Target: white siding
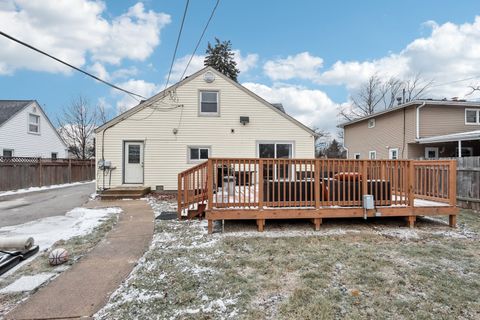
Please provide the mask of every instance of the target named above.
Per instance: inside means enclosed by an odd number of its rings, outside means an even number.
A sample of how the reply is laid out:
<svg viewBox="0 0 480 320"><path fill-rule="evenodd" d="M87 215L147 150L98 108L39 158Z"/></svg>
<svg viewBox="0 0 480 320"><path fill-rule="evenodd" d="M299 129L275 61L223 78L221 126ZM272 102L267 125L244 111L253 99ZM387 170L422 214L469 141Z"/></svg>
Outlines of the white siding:
<svg viewBox="0 0 480 320"><path fill-rule="evenodd" d="M217 75L213 83L207 84L201 75L176 88L178 102L185 107L167 111L154 111L150 108L146 108L106 130L105 135L105 160L110 160L115 168L112 174L112 187L122 185L122 162L123 140L145 140L144 175L144 186L163 185L166 190L177 190L177 173L195 165L187 163L187 146L211 146L211 157L256 157L256 141L290 141L294 143L294 158L314 158L314 139L313 135L226 80ZM220 90L220 117L198 117L199 99L199 90ZM97 160L102 158L102 131L96 134L97 150ZM240 116L248 116L250 121L247 125L243 126L239 121ZM100 187L103 183L100 172L96 177ZM163 104L157 103L157 108L168 107ZM173 134L174 128L178 128L178 134ZM108 188L108 176L105 184Z"/></svg>
<svg viewBox="0 0 480 320"><path fill-rule="evenodd" d="M66 147L52 126L47 119L41 108L36 103L32 103L21 111L5 122L0 128L0 155L3 155L3 149L14 149L14 156L27 157L43 157L50 158L52 152L57 152L59 158L67 158ZM30 113L35 114L40 116L40 134L33 134L28 132L28 117ZM36 113L34 110L36 107Z"/></svg>

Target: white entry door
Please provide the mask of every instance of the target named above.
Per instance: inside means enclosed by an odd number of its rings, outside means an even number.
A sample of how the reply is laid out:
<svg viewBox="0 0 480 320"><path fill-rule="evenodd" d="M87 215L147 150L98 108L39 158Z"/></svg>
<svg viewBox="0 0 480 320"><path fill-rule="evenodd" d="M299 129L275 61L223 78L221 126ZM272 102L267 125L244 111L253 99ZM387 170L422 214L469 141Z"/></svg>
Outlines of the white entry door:
<svg viewBox="0 0 480 320"><path fill-rule="evenodd" d="M124 149L124 183L129 184L143 184L144 168L143 169L144 162L143 158L144 144L143 142L125 142Z"/></svg>

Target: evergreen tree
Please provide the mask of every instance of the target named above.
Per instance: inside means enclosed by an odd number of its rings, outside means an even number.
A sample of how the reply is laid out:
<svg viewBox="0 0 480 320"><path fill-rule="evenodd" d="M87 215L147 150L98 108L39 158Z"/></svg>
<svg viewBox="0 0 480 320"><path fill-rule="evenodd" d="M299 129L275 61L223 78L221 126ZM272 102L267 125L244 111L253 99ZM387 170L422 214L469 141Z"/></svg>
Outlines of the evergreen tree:
<svg viewBox="0 0 480 320"><path fill-rule="evenodd" d="M204 62L204 66L210 66L232 79L232 80L237 81L237 77L240 72L234 59L234 54L231 48L231 41L221 41L217 38L215 38L216 43L213 47L209 41Z"/></svg>

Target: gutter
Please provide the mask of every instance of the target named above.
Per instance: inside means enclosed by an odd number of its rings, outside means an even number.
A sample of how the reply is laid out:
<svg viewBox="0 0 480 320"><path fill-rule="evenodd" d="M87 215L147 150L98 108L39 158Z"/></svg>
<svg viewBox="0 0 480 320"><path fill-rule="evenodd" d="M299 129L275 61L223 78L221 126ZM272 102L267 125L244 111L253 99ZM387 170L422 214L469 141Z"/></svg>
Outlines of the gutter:
<svg viewBox="0 0 480 320"><path fill-rule="evenodd" d="M426 102L423 102L421 105L416 108L416 139L419 139L420 137L420 109L424 107L426 104Z"/></svg>

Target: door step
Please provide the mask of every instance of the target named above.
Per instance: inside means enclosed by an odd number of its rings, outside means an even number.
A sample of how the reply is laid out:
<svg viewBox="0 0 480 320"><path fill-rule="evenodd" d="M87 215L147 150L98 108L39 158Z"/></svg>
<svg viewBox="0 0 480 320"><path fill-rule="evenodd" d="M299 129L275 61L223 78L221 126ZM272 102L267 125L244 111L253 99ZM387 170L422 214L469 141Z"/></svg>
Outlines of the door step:
<svg viewBox="0 0 480 320"><path fill-rule="evenodd" d="M99 194L101 200L108 200L129 199L139 199L143 197L150 192L150 187L118 187L106 190L105 190Z"/></svg>

